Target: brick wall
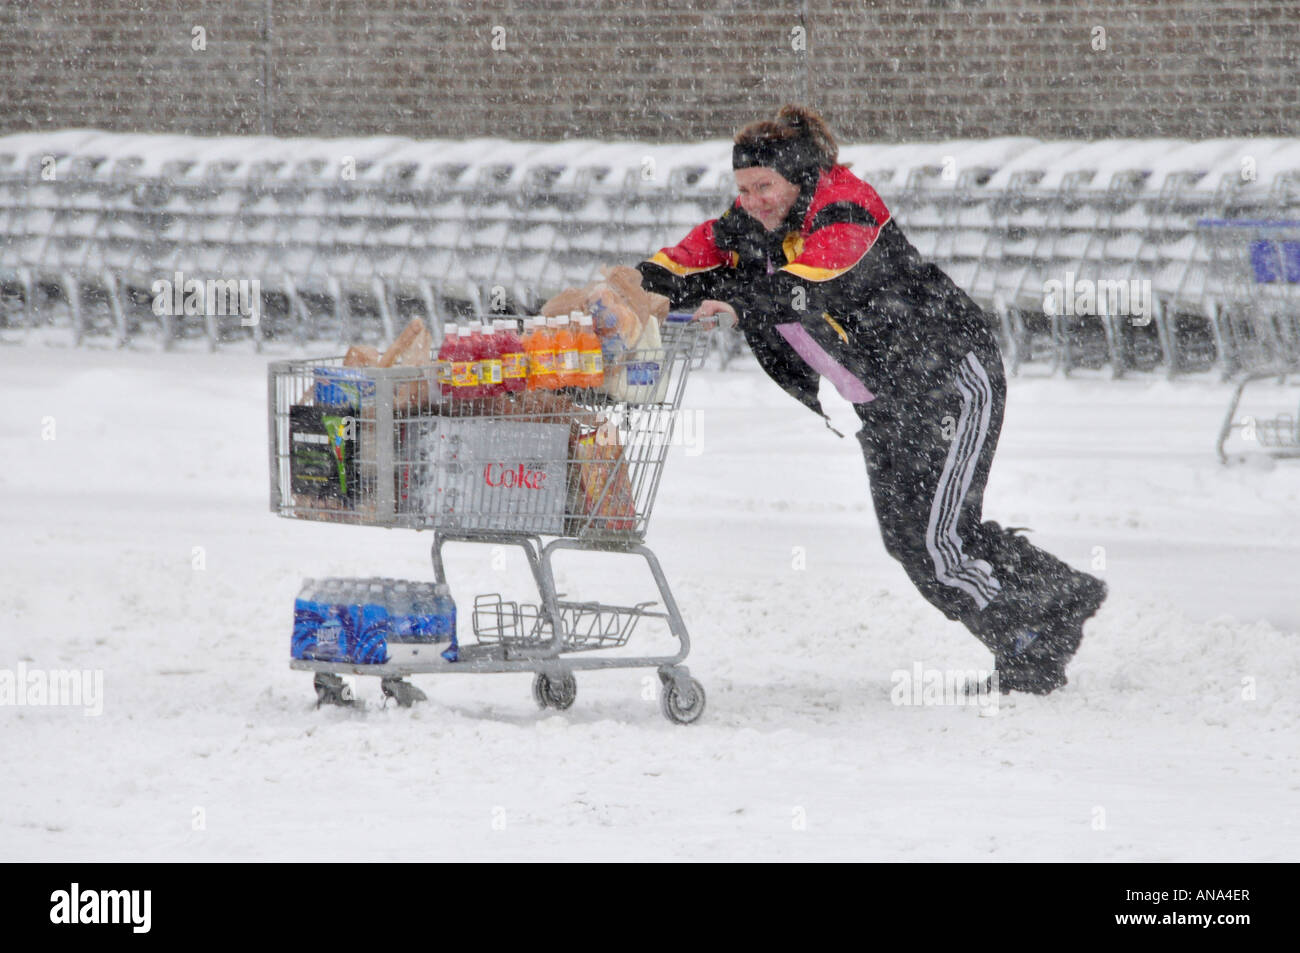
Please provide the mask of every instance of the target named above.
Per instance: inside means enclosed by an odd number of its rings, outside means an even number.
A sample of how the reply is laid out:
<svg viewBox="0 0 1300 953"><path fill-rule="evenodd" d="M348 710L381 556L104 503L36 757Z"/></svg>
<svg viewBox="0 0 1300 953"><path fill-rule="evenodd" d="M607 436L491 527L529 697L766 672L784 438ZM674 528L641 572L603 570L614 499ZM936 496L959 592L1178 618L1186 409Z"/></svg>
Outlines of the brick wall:
<svg viewBox="0 0 1300 953"><path fill-rule="evenodd" d="M724 136L784 100L813 100L845 141L888 141L1021 134L1050 138L1300 135L1300 88L1292 52L1300 48L1300 0L804 0L506 0L452 3L415 0L0 0L0 132L84 126L111 130L203 134L482 136L547 139L585 137L675 140ZM195 27L202 27L207 49L196 49Z"/></svg>

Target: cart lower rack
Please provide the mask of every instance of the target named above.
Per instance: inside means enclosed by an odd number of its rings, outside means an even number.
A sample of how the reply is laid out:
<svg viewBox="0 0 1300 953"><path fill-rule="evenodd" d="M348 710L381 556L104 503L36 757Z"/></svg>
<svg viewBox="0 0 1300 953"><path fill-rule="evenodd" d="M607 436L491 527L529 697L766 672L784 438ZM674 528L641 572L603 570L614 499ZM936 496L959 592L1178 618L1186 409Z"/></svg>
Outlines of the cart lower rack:
<svg viewBox="0 0 1300 953"><path fill-rule="evenodd" d="M435 367L343 367L340 358L272 363L268 373L270 509L282 517L372 526L433 530L432 560L435 582L446 584L443 550L447 542L518 546L525 555L539 598L535 604L504 601L496 592L476 595L470 619L474 641L460 641L458 661L450 662L435 653L417 659L293 658L290 667L313 672L319 702L345 704L354 701L343 675L379 676L383 694L406 706L426 697L406 679L421 674L533 672L533 695L539 706L566 709L576 700L576 670L655 667L662 684L661 707L674 723L692 723L704 712L705 692L683 663L691 648L687 629L657 557L643 542L689 373L708 355L708 330L673 315L654 346L607 354L600 384L457 394L440 381ZM658 590L656 601L626 605L562 598L556 590L553 556L563 550L620 554L645 560ZM665 623L678 649L671 655L639 656L623 653L645 618Z"/></svg>

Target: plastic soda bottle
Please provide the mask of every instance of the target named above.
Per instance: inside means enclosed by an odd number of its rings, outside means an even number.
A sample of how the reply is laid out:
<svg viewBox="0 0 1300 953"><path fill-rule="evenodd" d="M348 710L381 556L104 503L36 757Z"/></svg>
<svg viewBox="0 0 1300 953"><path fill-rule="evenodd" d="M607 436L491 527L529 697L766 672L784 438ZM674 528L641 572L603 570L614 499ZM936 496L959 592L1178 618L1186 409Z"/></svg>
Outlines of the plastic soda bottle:
<svg viewBox="0 0 1300 953"><path fill-rule="evenodd" d="M532 351L535 328L532 318L525 316L522 322L521 344L525 354L525 389L535 389L535 382Z"/></svg>
<svg viewBox="0 0 1300 953"><path fill-rule="evenodd" d="M501 319L499 323L498 336L500 340L500 349L502 360L503 388L508 392L516 392L526 389L528 372L527 357L523 343L516 331L514 321L509 319Z"/></svg>
<svg viewBox="0 0 1300 953"><path fill-rule="evenodd" d="M453 323L446 326L443 340L437 355L437 377L440 393L445 397L451 395L453 390L452 379L452 362L449 356L454 349L457 337L458 326Z"/></svg>
<svg viewBox="0 0 1300 953"><path fill-rule="evenodd" d="M579 329L578 340L580 370L579 379L581 387L596 388L602 385L604 378L602 344L594 329L592 315L583 313L578 316Z"/></svg>
<svg viewBox="0 0 1300 953"><path fill-rule="evenodd" d="M557 379L557 387L580 387L580 366L577 328L571 324L570 316L560 316L555 319L555 336Z"/></svg>
<svg viewBox="0 0 1300 953"><path fill-rule="evenodd" d="M543 389L555 390L561 386L559 381L560 371L560 356L556 347L556 332L558 323L556 318L543 318L540 323L540 332L552 356L552 362L553 374L543 378L542 385Z"/></svg>
<svg viewBox="0 0 1300 953"><path fill-rule="evenodd" d="M482 325L478 322L470 322L470 343L474 368L475 382L470 397L477 398L484 396L485 385L484 376L484 342L482 330Z"/></svg>
<svg viewBox="0 0 1300 953"><path fill-rule="evenodd" d="M477 396L479 383L470 326L461 325L449 356L451 363L452 392L455 397L461 399L469 399Z"/></svg>
<svg viewBox="0 0 1300 953"><path fill-rule="evenodd" d="M528 389L555 389L555 354L554 345L546 327L546 319L540 316L534 319L533 328L523 342L528 356L529 368Z"/></svg>
<svg viewBox="0 0 1300 953"><path fill-rule="evenodd" d="M555 390L561 388L560 378L561 374L560 357L556 343L558 324L558 317L541 318L542 325L540 332L551 355L551 366L554 372L543 377L539 383L540 389Z"/></svg>
<svg viewBox="0 0 1300 953"><path fill-rule="evenodd" d="M490 325L480 324L479 349L479 358L482 396L495 396L504 392L503 379L503 364L500 349L500 340L496 332L496 327L494 323Z"/></svg>

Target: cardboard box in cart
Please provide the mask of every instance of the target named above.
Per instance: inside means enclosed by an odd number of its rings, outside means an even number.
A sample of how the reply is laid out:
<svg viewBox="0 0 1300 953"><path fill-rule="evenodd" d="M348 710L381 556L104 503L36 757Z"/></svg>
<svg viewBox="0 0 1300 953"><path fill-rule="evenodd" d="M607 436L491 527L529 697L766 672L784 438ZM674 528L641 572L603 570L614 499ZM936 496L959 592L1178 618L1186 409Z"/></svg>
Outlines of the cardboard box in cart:
<svg viewBox="0 0 1300 953"><path fill-rule="evenodd" d="M494 530L560 535L564 532L570 426L566 425L474 418L429 416L400 421L397 457L398 511L433 529Z"/></svg>
<svg viewBox="0 0 1300 953"><path fill-rule="evenodd" d="M350 424L350 408L346 406L293 405L289 414L290 490L308 505L330 504L340 506L350 503L357 493L357 449L354 429Z"/></svg>

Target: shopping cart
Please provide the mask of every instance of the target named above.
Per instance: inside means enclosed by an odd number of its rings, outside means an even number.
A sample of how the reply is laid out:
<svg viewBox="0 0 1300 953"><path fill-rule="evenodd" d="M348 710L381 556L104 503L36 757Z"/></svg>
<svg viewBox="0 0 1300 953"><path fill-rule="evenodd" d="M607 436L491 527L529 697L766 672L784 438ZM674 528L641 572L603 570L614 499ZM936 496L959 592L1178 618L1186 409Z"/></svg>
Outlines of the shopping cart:
<svg viewBox="0 0 1300 953"><path fill-rule="evenodd" d="M1208 285L1219 302L1220 334L1226 354L1225 364L1239 376L1215 446L1220 459L1225 464L1242 458L1241 450L1257 450L1275 458L1300 457L1300 398L1284 385L1300 371L1300 221L1271 221L1204 219L1198 222L1198 233L1208 250ZM1260 397L1258 389L1248 405L1243 399L1250 384L1273 379L1283 386Z"/></svg>
<svg viewBox="0 0 1300 953"><path fill-rule="evenodd" d="M683 315L672 315L660 331L659 346L627 351L607 361L601 385L462 398L442 393L434 368L343 368L341 358L272 362L268 376L271 510L282 517L433 531L432 560L436 583L446 583L442 548L449 542L518 546L525 554L539 598L537 603L508 602L498 593L478 594L470 614L473 642L460 632L459 661L386 661L378 664L292 659L291 668L314 672L318 702L342 704L353 700L342 675L378 676L383 694L406 706L425 696L405 679L422 674L534 672L533 693L538 706L565 710L575 702L577 670L648 667L658 669L663 714L682 725L699 719L705 707L704 689L683 664L690 650L688 631L657 558L643 543L690 369L701 367L709 351L709 332ZM639 555L650 567L662 603L613 604L564 598L557 592L551 560L560 549ZM631 656L621 651L644 619L662 620L678 644L671 656ZM322 473L321 448L328 449L328 465Z"/></svg>

